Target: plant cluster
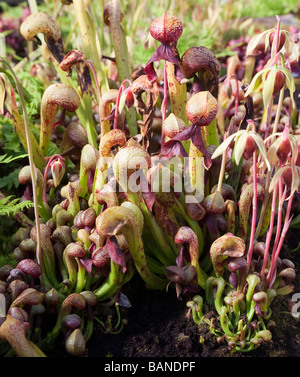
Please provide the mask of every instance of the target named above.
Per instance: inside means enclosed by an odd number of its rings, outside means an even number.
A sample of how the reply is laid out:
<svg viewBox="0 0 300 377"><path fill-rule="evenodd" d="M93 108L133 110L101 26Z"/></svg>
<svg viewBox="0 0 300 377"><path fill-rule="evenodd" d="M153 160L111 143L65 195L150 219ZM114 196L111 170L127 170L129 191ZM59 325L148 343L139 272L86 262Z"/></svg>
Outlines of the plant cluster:
<svg viewBox="0 0 300 377"><path fill-rule="evenodd" d="M294 100L295 85L292 70L299 57L299 47L292 35L280 27L280 17L275 28L253 36L248 43L243 60L234 55L225 62L226 76L220 77L221 64L212 51L203 46L191 46L180 56L177 45L183 31L183 23L166 11L151 23L149 37L155 41L156 49L143 67L133 70L122 21L122 12L117 0L110 0L103 9L103 20L109 29L115 56L102 60L100 39L87 2L81 0L61 1L73 10L80 33L79 47L66 50L61 31L53 17L43 12L33 12L21 23L20 32L25 40L41 44L43 60L32 65L32 71L44 85L35 132L30 125L23 88L10 62L3 57L0 79L0 109L2 116L11 119L30 162L19 170L18 181L24 189L21 204L12 211L21 228L12 236L14 264L4 264L0 269L0 353L4 356L45 356L61 338L69 355L84 356L95 326L99 326L103 332L117 334L124 327L119 308L127 302L121 290L137 273L148 289L163 290L174 288L178 298L187 300L187 312L197 324L205 324L221 343L227 343L230 350L248 352L273 338L267 323L272 319L272 303L275 297L292 293L295 265L280 255L289 227L297 224L298 196L300 169L297 109ZM115 309L115 316L104 317L108 307ZM3 205L13 198L0 196ZM52 154L50 146L54 140L57 148Z"/></svg>

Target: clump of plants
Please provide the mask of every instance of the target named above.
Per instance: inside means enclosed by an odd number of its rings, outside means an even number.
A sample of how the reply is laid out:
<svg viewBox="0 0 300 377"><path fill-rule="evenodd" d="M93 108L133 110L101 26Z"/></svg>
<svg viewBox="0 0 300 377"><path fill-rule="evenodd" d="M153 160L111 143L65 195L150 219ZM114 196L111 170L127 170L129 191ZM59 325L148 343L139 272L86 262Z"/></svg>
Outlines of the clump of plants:
<svg viewBox="0 0 300 377"><path fill-rule="evenodd" d="M11 262L0 267L0 352L2 356L46 356L62 338L68 355L85 356L95 326L107 333L118 334L124 326L119 308L127 302L122 290L137 273L148 289L159 290L174 289L177 298L187 300L188 313L197 324L206 324L219 343L226 343L230 350L248 352L273 338L267 324L272 318L272 304L274 297L292 293L296 266L290 261L279 256L299 205L297 193L299 188L298 114L294 100L295 85L291 67L298 59L298 47L289 32L281 29L279 16L275 28L254 36L248 43L245 61L226 60L226 76L220 77L220 63L213 52L204 46L190 46L181 56L176 46L183 32L182 22L166 11L151 23L150 34L157 46L142 68L132 67L119 3L115 0L108 1L103 10L103 20L110 33L115 57L101 59L101 47L95 21L85 0L75 0L67 6L74 12L79 30L79 45L66 49L61 31L53 17L43 12L32 12L20 25L20 34L30 43L36 41L41 45L43 60L31 65L32 73L44 86L36 117L28 113L26 93L10 60L1 57L0 108L3 117L11 120L28 159L17 175L22 195L21 203L3 194L0 204L11 204L11 211L20 227L11 237L13 248ZM270 54L262 69L255 74L260 49ZM106 313L114 307L114 317Z"/></svg>

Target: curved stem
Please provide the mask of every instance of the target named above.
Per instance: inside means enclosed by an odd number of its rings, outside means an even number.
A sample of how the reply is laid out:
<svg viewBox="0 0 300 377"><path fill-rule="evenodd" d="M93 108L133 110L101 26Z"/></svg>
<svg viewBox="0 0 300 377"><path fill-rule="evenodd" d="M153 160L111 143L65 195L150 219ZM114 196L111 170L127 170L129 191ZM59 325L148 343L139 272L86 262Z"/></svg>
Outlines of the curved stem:
<svg viewBox="0 0 300 377"><path fill-rule="evenodd" d="M44 178L43 195L43 202L46 203L47 203L46 193L47 183L47 178L48 172L51 166L51 164L55 158L59 158L63 161L65 161L65 158L58 154L54 154L56 155L52 155L48 161L44 172Z"/></svg>
<svg viewBox="0 0 300 377"><path fill-rule="evenodd" d="M285 89L283 87L280 92L278 102L276 114L274 123L273 128L272 134L274 135L277 131L280 118L281 114L282 104L283 104L284 96ZM272 141L273 143L273 138Z"/></svg>
<svg viewBox="0 0 300 377"><path fill-rule="evenodd" d="M281 232L282 218L282 209L283 201L285 197L285 193L283 193L282 183L282 179L280 176L279 185L279 203L277 211L277 222L276 233L273 247L272 251L271 264L272 265L274 260L275 254L275 252L277 248ZM268 281L268 277L267 275L267 279Z"/></svg>
<svg viewBox="0 0 300 377"><path fill-rule="evenodd" d="M28 152L28 148L26 132L26 127L24 118L22 116L17 110L13 109L12 114L14 119L14 123L15 129L22 144L26 152ZM45 168L46 162L43 155L38 143L31 130L29 128L29 135L31 146L30 148L32 152L33 160L35 164L36 167L41 170ZM21 103L22 105L22 100ZM25 102L24 105L25 107Z"/></svg>
<svg viewBox="0 0 300 377"><path fill-rule="evenodd" d="M102 93L103 93L109 89L108 81L103 69L101 59L101 49L97 36L94 23L89 14L86 6L84 0L73 0L74 7L77 21L82 35L83 43L84 55L93 62L97 75L98 81L100 85Z"/></svg>
<svg viewBox="0 0 300 377"><path fill-rule="evenodd" d="M254 307L252 307L253 302L255 303L252 299L253 293L254 295L255 287L260 283L260 279L257 275L251 274L252 275L248 275L247 279L246 279L248 283L248 288L245 299L246 303L247 321L250 322L254 313Z"/></svg>
<svg viewBox="0 0 300 377"><path fill-rule="evenodd" d="M240 198L238 206L239 206L239 236L245 240L246 240L248 232L248 219L250 215L251 203L253 203L253 201L255 190L256 192L257 198L263 194L265 190L264 189L260 184L256 184L256 190L254 187L254 183L251 183L244 189L241 192Z"/></svg>
<svg viewBox="0 0 300 377"><path fill-rule="evenodd" d="M97 92L99 100L100 102L101 96L101 91L98 80L94 65L93 66L93 62L89 59L87 60L92 72L94 79Z"/></svg>
<svg viewBox="0 0 300 377"><path fill-rule="evenodd" d="M266 124L266 131L264 137L266 139L268 137L270 129L272 112L273 105L274 99L272 95L267 111ZM264 116L263 117L264 119Z"/></svg>
<svg viewBox="0 0 300 377"><path fill-rule="evenodd" d="M278 183L274 188L273 192L271 213L271 217L269 229L267 235L266 242L265 251L262 268L261 271L261 279L263 279L267 262L269 253L269 249L272 235L273 231L274 223L275 219L276 201L277 199Z"/></svg>
<svg viewBox="0 0 300 377"><path fill-rule="evenodd" d="M116 263L111 260L111 269L108 277L104 283L98 288L94 291L94 293L98 301L103 301L114 295L120 288L122 283L123 278L122 275L121 270L121 266L116 264Z"/></svg>
<svg viewBox="0 0 300 377"><path fill-rule="evenodd" d="M24 116L24 123L26 136L26 140L28 152L32 181L32 187L34 207L34 211L36 224L37 234L37 240L36 257L38 262L42 267L42 257L41 240L40 221L39 214L38 201L37 188L35 183L36 181L36 174L31 142L30 131L28 116L24 97L22 89L18 79L13 70L5 59L1 58L0 60L6 65L11 72L14 78L18 92L20 97L22 109ZM40 278L42 280L43 273Z"/></svg>
<svg viewBox="0 0 300 377"><path fill-rule="evenodd" d="M176 203L172 206L172 208L176 213L180 214L189 226L194 231L197 236L199 244L199 257L200 257L203 251L204 243L204 239L201 227L197 221L191 219L187 214L185 208L182 204L181 201L176 199Z"/></svg>
<svg viewBox="0 0 300 377"><path fill-rule="evenodd" d="M232 333L230 329L231 322L230 321L227 314L228 312L228 310L226 306L222 306L220 310L220 321L222 329L227 336L231 337L235 337L237 335L233 333Z"/></svg>
<svg viewBox="0 0 300 377"><path fill-rule="evenodd" d="M269 196L269 191L268 189L270 184L271 176L271 171L267 171L266 183L265 187L266 187L264 200L262 206L261 210L261 214L258 222L255 235L255 240L259 237L266 209L268 204ZM272 133L273 134L278 131L277 130L278 124L280 117L281 108L283 100L283 96L284 92L283 93L281 89L280 96L280 98L278 104L277 110L276 117ZM271 118L273 103L273 97L272 97L269 105L266 123L266 130L265 139L268 135L268 133L270 128ZM281 106L278 105L281 103Z"/></svg>
<svg viewBox="0 0 300 377"><path fill-rule="evenodd" d="M272 54L272 58L274 55L275 57L278 52L279 45L280 41L280 18L277 14L276 16L277 20L277 24L275 36L272 47L272 53L274 50L274 54Z"/></svg>
<svg viewBox="0 0 300 377"><path fill-rule="evenodd" d="M280 240L277 246L277 248L273 258L272 259L271 265L267 278L267 287L271 287L272 284L274 280L273 276L276 268L277 262L282 246L284 240L290 224L292 218L290 218L291 208L292 210L293 195L291 195L288 202L285 218L283 229L281 233Z"/></svg>
<svg viewBox="0 0 300 377"><path fill-rule="evenodd" d="M174 72L174 64L170 62L166 61L165 62L167 73L167 77L166 82L168 86L169 95L170 99L170 104L172 112L174 115L182 120L187 124L188 121L186 113L187 93L186 83L179 83L175 77ZM189 153L190 141L182 141L182 144L188 155Z"/></svg>
<svg viewBox="0 0 300 377"><path fill-rule="evenodd" d="M226 149L223 153L222 158L221 167L219 175L217 190L218 192L222 192L221 191L223 180L224 175L225 173L226 163L227 151L227 147Z"/></svg>
<svg viewBox="0 0 300 377"><path fill-rule="evenodd" d="M168 92L167 85L168 85L167 76L167 64L165 60L164 62L164 95L161 107L162 117L162 121L163 123L166 118L167 99ZM165 141L165 135L163 131L161 134L161 145L163 145Z"/></svg>
<svg viewBox="0 0 300 377"><path fill-rule="evenodd" d="M92 98L90 94L83 94L81 99L81 103L84 108L85 112L85 120L86 118L85 126L85 130L86 128L89 143L95 147L97 147L97 134L93 118L93 107Z"/></svg>
<svg viewBox="0 0 300 377"><path fill-rule="evenodd" d="M56 115L59 107L63 107L62 108L72 112L77 110L80 104L80 98L77 92L70 86L62 83L54 84L49 85L43 94L41 102L41 107L40 114L41 120L40 139L39 144L43 154L46 154L50 139Z"/></svg>
<svg viewBox="0 0 300 377"><path fill-rule="evenodd" d="M256 148L253 154L253 193L252 214L252 220L251 229L250 240L247 258L248 258L248 266L250 266L252 257L254 242L255 228L256 224L257 212L257 150Z"/></svg>
<svg viewBox="0 0 300 377"><path fill-rule="evenodd" d="M162 279L156 275L149 269L144 251L144 248L142 236L142 230L135 214L131 209L121 206L115 206L107 209L97 218L96 227L99 234L105 237L110 237L121 232L124 236L127 242L133 260L137 270L144 281L148 286L154 289L162 289L166 287L167 279Z"/></svg>
<svg viewBox="0 0 300 377"><path fill-rule="evenodd" d="M79 293L83 291L85 287L85 281L86 271L84 267L81 263L79 259L77 259L78 270L77 275L76 289L75 292Z"/></svg>
<svg viewBox="0 0 300 377"><path fill-rule="evenodd" d="M111 0L108 4L109 30L110 28L111 37L115 53L116 64L117 66L119 83L127 79L131 79L131 67L125 32L121 24L121 12L120 5L117 0ZM136 115L135 110L132 106L126 113L126 118L131 136L137 135Z"/></svg>
<svg viewBox="0 0 300 377"><path fill-rule="evenodd" d="M200 266L199 259L199 252L198 239L195 233L191 228L183 226L178 231L175 237L175 242L180 244L187 243L189 244L189 251L191 263L192 266L194 266L197 272L197 277L198 285L204 289L205 289L206 283L208 277L205 272L204 272Z"/></svg>
<svg viewBox="0 0 300 377"><path fill-rule="evenodd" d="M120 86L118 93L117 99L116 102L115 111L114 120L113 129L117 129L118 128L117 125L119 110L120 99L121 95L123 92L125 87L125 83L128 82L130 86L131 85L131 81L129 79L125 79Z"/></svg>
<svg viewBox="0 0 300 377"><path fill-rule="evenodd" d="M177 255L175 251L173 251L171 247L167 242L161 229L158 225L154 216L148 209L140 192L134 193L129 193L128 191L127 195L130 201L138 206L142 212L144 217L146 226L152 235L156 242L156 246L153 252L160 262L166 265L173 264L175 258Z"/></svg>

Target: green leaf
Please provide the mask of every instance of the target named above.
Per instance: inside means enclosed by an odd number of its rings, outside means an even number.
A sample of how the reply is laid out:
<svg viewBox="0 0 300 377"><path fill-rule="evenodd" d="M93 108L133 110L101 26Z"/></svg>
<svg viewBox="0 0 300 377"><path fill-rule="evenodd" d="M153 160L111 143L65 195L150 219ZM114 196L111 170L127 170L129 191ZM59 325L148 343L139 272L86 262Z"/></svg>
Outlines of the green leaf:
<svg viewBox="0 0 300 377"><path fill-rule="evenodd" d="M247 96L257 89L257 88L261 82L261 76L267 71L271 69L269 68L265 68L260 71L256 73L251 82L245 94L245 96Z"/></svg>
<svg viewBox="0 0 300 377"><path fill-rule="evenodd" d="M123 91L120 98L119 103L119 107L118 111L120 115L123 110L125 105L127 93Z"/></svg>
<svg viewBox="0 0 300 377"><path fill-rule="evenodd" d="M5 104L8 111L10 114L12 111L12 104L11 91L11 87L12 87L9 79L7 75L3 73L0 73L0 76L2 84L2 88L0 88L0 110L3 115L4 113L4 104Z"/></svg>
<svg viewBox="0 0 300 377"><path fill-rule="evenodd" d="M6 298L3 293L0 293L0 317L5 317L6 315Z"/></svg>
<svg viewBox="0 0 300 377"><path fill-rule="evenodd" d="M266 150L264 143L264 141L260 135L254 132L251 132L251 137L255 140L256 144L257 145L262 157L266 164L269 171L271 170L271 166L269 161L267 157Z"/></svg>
<svg viewBox="0 0 300 377"><path fill-rule="evenodd" d="M273 177L270 183L269 190L269 192L272 192L274 188L279 181L280 178L286 170L288 170L292 167L288 166L284 166L278 170L277 171Z"/></svg>
<svg viewBox="0 0 300 377"><path fill-rule="evenodd" d="M4 112L4 108L5 96L6 92L4 83L1 74L0 77L0 112L3 116Z"/></svg>
<svg viewBox="0 0 300 377"><path fill-rule="evenodd" d="M274 67L274 68L270 70L268 75L263 85L263 99L264 105L267 109L269 105L273 95L275 80L278 69Z"/></svg>
<svg viewBox="0 0 300 377"><path fill-rule="evenodd" d="M244 131L237 141L237 143L235 151L235 159L237 164L241 163L240 162L240 160L244 152L248 136L248 132Z"/></svg>
<svg viewBox="0 0 300 377"><path fill-rule="evenodd" d="M211 158L213 159L219 156L224 153L228 146L230 145L231 141L238 137L243 131L238 131L238 132L231 135L224 140L214 152Z"/></svg>
<svg viewBox="0 0 300 377"><path fill-rule="evenodd" d="M284 67L280 67L279 70L283 72L286 78L286 82L287 88L288 88L290 92L290 96L292 100L293 106L295 109L296 105L294 99L293 93L294 93L296 89L295 84L294 78L293 77L291 73L288 69Z"/></svg>
<svg viewBox="0 0 300 377"><path fill-rule="evenodd" d="M1 178L0 179L0 189L3 189L1 188L5 187L9 190L13 187L17 188L19 185L18 175L21 168L19 168L14 170L6 176Z"/></svg>
<svg viewBox="0 0 300 377"><path fill-rule="evenodd" d="M22 159L23 158L28 157L28 154L24 154L13 157L14 156L8 156L7 158L7 154L0 156L0 163L4 163L6 164L18 159Z"/></svg>
<svg viewBox="0 0 300 377"><path fill-rule="evenodd" d="M255 50L258 45L262 44L265 39L266 35L269 31L270 30L268 30L261 33L254 35L249 42L247 46L246 53L247 56L252 55L253 51Z"/></svg>
<svg viewBox="0 0 300 377"><path fill-rule="evenodd" d="M9 196L0 200L0 216L6 216L15 215L18 211L22 211L26 208L34 207L34 203L30 200L19 202L20 198L11 199L13 198L13 196Z"/></svg>

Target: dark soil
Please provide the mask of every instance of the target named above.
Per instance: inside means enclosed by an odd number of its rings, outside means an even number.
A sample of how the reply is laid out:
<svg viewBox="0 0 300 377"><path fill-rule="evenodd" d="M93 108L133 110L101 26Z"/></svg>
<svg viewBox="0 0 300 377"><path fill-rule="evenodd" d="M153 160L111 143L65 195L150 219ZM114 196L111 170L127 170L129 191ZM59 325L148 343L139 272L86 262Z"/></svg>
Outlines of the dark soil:
<svg viewBox="0 0 300 377"><path fill-rule="evenodd" d="M276 324L272 328L272 342L261 345L257 350L246 354L242 353L231 353L225 345L219 345L209 331L204 326L198 327L192 320L187 318L186 297L181 300L177 299L175 290L170 288L168 292L149 291L145 288L143 283L137 275L124 289L124 292L133 306L129 309L123 310L123 317L129 321L126 326L119 335L105 334L96 328L88 346L88 357L103 357L107 356L122 357L234 357L300 357L300 320L296 320L291 314L291 299L293 295L277 297L274 301L272 308L273 312L272 318ZM283 250L282 257L289 258L295 263L297 276L294 282L294 293L300 293L300 255L298 251L292 253L287 250ZM297 237L291 232L289 239L289 251L298 246Z"/></svg>

